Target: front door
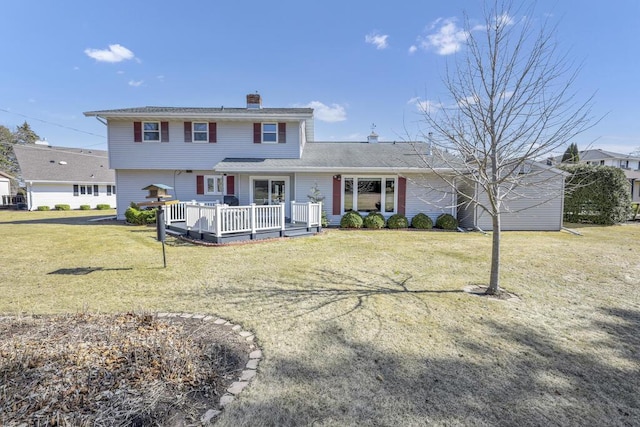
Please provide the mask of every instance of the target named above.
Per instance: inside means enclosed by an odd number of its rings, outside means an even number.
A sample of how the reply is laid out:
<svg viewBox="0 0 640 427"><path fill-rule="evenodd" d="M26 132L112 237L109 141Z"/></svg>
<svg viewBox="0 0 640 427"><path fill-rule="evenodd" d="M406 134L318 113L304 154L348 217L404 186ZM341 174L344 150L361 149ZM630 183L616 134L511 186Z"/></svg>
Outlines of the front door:
<svg viewBox="0 0 640 427"><path fill-rule="evenodd" d="M290 218L290 209L289 202L290 198L288 189L289 185L289 177L251 177L252 184L251 188L252 190L251 201L257 205L271 205L285 203L285 216Z"/></svg>

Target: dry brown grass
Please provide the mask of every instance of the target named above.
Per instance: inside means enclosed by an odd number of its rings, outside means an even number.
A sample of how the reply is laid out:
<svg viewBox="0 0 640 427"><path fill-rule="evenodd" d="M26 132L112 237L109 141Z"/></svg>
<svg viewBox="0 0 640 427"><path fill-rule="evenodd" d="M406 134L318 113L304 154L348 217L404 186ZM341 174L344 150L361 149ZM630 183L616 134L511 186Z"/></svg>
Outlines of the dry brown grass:
<svg viewBox="0 0 640 427"><path fill-rule="evenodd" d="M0 318L0 413L0 424L5 425L108 426L121 425L176 425L197 423L208 409L217 408L219 399L245 366L249 352L249 344L226 327L212 323L180 318L159 319L149 314L96 315L80 313L75 315Z"/></svg>
<svg viewBox="0 0 640 427"><path fill-rule="evenodd" d="M4 245L0 277L0 312L45 314L90 311L113 313L134 310L216 313L254 331L265 354L258 376L217 422L221 425L522 425L633 425L640 417L640 299L637 289L640 272L640 226L581 227L582 238L568 233L511 232L503 234L503 286L521 298L519 304L473 297L461 291L465 286L487 282L491 238L478 234L388 231L344 232L336 229L315 237L227 247L197 247L174 242L167 248L168 269L163 269L160 245L154 239L154 230L115 224L89 225L81 219L74 224L62 213L0 212L0 230Z"/></svg>

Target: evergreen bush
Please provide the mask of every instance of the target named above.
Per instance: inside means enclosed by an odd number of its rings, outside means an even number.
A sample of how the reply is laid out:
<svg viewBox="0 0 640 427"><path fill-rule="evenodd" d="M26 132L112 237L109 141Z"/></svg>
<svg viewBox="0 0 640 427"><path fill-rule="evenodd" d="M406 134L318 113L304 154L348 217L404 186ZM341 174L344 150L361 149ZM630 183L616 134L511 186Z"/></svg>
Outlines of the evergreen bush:
<svg viewBox="0 0 640 427"><path fill-rule="evenodd" d="M408 228L409 224L407 219L404 215L398 214L394 214L387 220L387 224L388 228L393 229L395 229Z"/></svg>
<svg viewBox="0 0 640 427"><path fill-rule="evenodd" d="M450 214L443 213L437 217L435 227L446 230L456 230L458 226L458 221Z"/></svg>
<svg viewBox="0 0 640 427"><path fill-rule="evenodd" d="M382 229L385 225L385 217L381 213L377 212L370 212L363 220L363 227L370 229Z"/></svg>
<svg viewBox="0 0 640 427"><path fill-rule="evenodd" d="M619 168L607 166L595 166L582 164L561 167L572 175L566 179L564 210L564 220L568 222L610 225L623 222L629 219L632 213L630 190L630 184L623 171Z"/></svg>
<svg viewBox="0 0 640 427"><path fill-rule="evenodd" d="M433 222L431 218L427 215L423 213L419 213L413 217L411 221L411 225L413 228L420 229L429 229L433 228Z"/></svg>
<svg viewBox="0 0 640 427"><path fill-rule="evenodd" d="M79 209L82 210L89 210L91 209L90 205L80 205Z"/></svg>
<svg viewBox="0 0 640 427"><path fill-rule="evenodd" d="M54 207L55 210L71 210L70 205L66 204L56 204Z"/></svg>
<svg viewBox="0 0 640 427"><path fill-rule="evenodd" d="M108 204L97 204L96 209L99 210L106 210L111 209L110 205Z"/></svg>
<svg viewBox="0 0 640 427"><path fill-rule="evenodd" d="M361 228L363 224L363 219L361 215L357 212L353 211L349 211L342 216L340 223L340 228Z"/></svg>
<svg viewBox="0 0 640 427"><path fill-rule="evenodd" d="M125 217L127 222L131 224L140 225L155 223L156 219L156 209L140 210L136 204L132 203L130 207L125 211Z"/></svg>
<svg viewBox="0 0 640 427"><path fill-rule="evenodd" d="M49 211L50 209L50 207L48 206L37 206L36 210L37 209L39 211Z"/></svg>

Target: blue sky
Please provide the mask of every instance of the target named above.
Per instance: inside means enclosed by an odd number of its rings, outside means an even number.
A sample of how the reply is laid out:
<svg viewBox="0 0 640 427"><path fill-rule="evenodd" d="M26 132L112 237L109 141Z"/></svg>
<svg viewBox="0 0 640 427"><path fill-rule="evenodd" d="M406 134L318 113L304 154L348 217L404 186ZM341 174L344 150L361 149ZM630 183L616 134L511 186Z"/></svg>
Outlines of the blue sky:
<svg viewBox="0 0 640 427"><path fill-rule="evenodd" d="M471 20L482 18L480 0L418 1L242 1L121 1L95 2L70 0L62 2L24 0L3 2L0 32L0 124L12 128L26 120L52 145L106 149L106 127L93 118L83 117L83 111L151 105L161 106L244 107L246 93L260 92L265 107L310 106L316 108L316 140L364 140L374 122L381 140L398 140L415 135L420 118L418 103L446 97L441 82L447 66L462 52L456 37L462 25L464 10ZM580 100L595 92L594 116L605 116L598 124L575 140L581 149L588 146L627 153L640 147L640 110L637 99L640 94L640 0L597 1L593 0L538 0L533 18L557 23L560 48L570 53L568 58L584 64L574 88Z"/></svg>

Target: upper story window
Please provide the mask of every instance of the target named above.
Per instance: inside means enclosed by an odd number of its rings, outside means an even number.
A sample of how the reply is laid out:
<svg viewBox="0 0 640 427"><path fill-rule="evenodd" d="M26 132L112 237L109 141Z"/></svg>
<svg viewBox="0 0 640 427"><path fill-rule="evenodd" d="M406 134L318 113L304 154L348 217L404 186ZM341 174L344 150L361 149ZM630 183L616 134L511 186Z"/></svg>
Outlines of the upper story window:
<svg viewBox="0 0 640 427"><path fill-rule="evenodd" d="M193 122L192 126L193 132L193 142L209 142L209 124L206 122Z"/></svg>
<svg viewBox="0 0 640 427"><path fill-rule="evenodd" d="M629 161L627 160L620 160L620 167L624 169L628 169L629 167Z"/></svg>
<svg viewBox="0 0 640 427"><path fill-rule="evenodd" d="M262 123L262 143L278 143L278 123Z"/></svg>
<svg viewBox="0 0 640 427"><path fill-rule="evenodd" d="M143 140L151 142L160 142L160 122L143 122Z"/></svg>

